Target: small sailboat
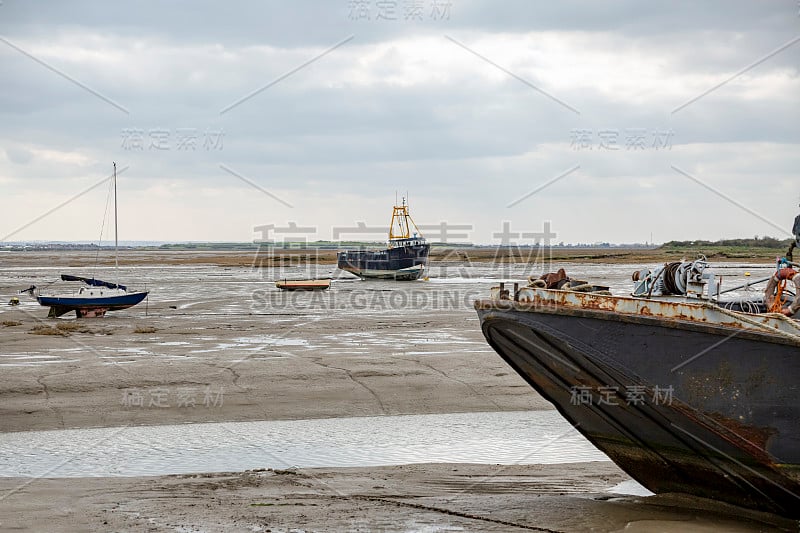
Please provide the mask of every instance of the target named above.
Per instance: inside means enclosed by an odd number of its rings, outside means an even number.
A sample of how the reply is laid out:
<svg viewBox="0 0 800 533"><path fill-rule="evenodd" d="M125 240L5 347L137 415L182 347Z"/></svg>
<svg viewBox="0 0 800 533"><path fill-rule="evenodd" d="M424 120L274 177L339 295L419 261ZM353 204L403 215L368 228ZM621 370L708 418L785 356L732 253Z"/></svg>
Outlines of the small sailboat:
<svg viewBox="0 0 800 533"><path fill-rule="evenodd" d="M129 291L127 287L118 283L102 281L98 279L62 274L61 280L79 282L83 284L76 292L46 295L37 292L36 297L39 304L50 308L48 317L58 317L75 310L77 318L90 317L103 317L107 311L126 309L133 306L144 300L148 295L148 291ZM115 272L118 272L118 239L117 208L116 163L114 163L113 185L114 197L115 258Z"/></svg>

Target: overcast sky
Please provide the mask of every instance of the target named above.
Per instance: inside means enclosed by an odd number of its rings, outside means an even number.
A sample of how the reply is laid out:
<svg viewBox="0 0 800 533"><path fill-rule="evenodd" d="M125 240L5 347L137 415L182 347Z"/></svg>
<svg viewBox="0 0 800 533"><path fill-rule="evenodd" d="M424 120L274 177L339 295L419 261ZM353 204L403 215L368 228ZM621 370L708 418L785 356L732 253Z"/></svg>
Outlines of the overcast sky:
<svg viewBox="0 0 800 533"><path fill-rule="evenodd" d="M396 195L409 194L412 214L419 225L460 224L463 242L496 243L505 222L511 233L541 233L548 223L555 242L634 242L769 236L787 238L800 201L800 7L796 0L695 2L585 1L342 0L275 2L46 2L3 0L0 4L0 60L4 82L0 91L0 238L7 240L98 240L103 222L113 160L118 167L120 239L159 241L250 241L260 236L255 226L298 224L307 239L383 239ZM342 230L363 222L378 233L360 234Z"/></svg>

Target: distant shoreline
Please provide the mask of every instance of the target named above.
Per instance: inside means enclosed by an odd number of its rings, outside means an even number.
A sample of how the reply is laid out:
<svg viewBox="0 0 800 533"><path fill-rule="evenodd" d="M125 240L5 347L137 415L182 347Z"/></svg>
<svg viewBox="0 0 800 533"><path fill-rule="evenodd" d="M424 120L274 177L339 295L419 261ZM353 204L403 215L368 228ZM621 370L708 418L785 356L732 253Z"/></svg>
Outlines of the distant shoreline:
<svg viewBox="0 0 800 533"><path fill-rule="evenodd" d="M769 264L785 252L785 248L706 245L691 246L663 246L656 248L634 247L562 247L543 248L523 247L431 246L430 264L511 263L573 262L647 265L696 258L703 254L710 262L735 262L750 261ZM119 253L120 266L205 264L225 267L270 267L290 265L335 265L337 249L309 247L304 248L272 247L245 249L169 249L123 248ZM77 267L96 265L106 266L114 264L113 251L95 248L88 249L3 250L2 265L42 263L48 265Z"/></svg>

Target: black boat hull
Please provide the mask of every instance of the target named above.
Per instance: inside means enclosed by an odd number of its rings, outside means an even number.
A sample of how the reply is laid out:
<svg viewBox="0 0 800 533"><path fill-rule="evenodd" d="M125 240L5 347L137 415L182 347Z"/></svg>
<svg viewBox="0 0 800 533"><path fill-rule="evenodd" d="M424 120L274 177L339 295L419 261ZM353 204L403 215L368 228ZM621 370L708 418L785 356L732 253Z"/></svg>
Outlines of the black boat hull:
<svg viewBox="0 0 800 533"><path fill-rule="evenodd" d="M654 493L677 492L686 493L800 519L800 423L800 346L786 337L655 316L627 315L606 310L539 305L527 307L508 302L482 301L476 303L485 337L498 354L583 434L632 477ZM644 402L629 402L632 390L643 393Z"/></svg>
<svg viewBox="0 0 800 533"><path fill-rule="evenodd" d="M425 243L406 246L398 246L384 250L376 251L361 250L340 252L337 256L337 267L363 278L405 280L415 280L421 278L427 265L430 244Z"/></svg>

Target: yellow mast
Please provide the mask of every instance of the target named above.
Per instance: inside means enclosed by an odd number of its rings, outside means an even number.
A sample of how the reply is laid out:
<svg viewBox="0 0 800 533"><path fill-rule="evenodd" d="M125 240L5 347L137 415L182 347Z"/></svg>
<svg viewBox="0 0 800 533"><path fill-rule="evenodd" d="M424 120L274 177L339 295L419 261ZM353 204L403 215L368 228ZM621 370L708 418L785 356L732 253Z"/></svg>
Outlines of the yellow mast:
<svg viewBox="0 0 800 533"><path fill-rule="evenodd" d="M421 232L409 214L405 199L403 197L402 206L393 206L393 213L390 226L389 237L390 241L394 239L407 239L412 238L411 231L412 225L415 231L413 235L417 238L422 238Z"/></svg>

